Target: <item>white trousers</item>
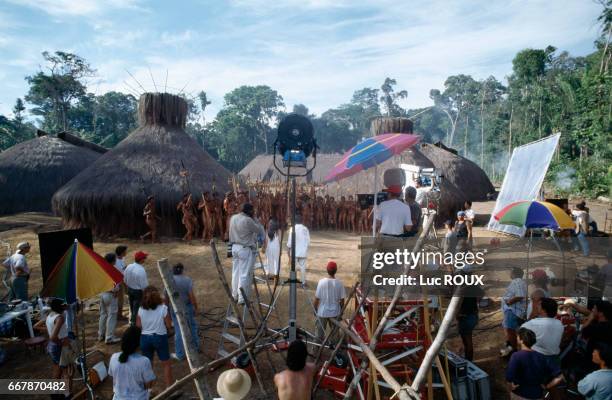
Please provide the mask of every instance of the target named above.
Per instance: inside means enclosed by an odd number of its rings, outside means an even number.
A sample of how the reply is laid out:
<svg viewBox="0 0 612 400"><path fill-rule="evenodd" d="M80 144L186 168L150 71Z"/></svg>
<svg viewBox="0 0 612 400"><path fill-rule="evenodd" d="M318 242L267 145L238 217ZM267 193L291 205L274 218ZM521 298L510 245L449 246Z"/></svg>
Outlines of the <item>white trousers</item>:
<svg viewBox="0 0 612 400"><path fill-rule="evenodd" d="M241 287L248 297L250 294L252 284L253 270L255 259L255 252L251 248L236 244L232 244L232 294L240 303L245 302L239 289Z"/></svg>
<svg viewBox="0 0 612 400"><path fill-rule="evenodd" d="M114 333L117 322L118 298L109 292L103 292L100 297L100 312L98 336L100 338L104 338L105 340L109 340L114 337Z"/></svg>
<svg viewBox="0 0 612 400"><path fill-rule="evenodd" d="M296 268L299 267L301 276L301 279L302 285L305 285L307 281L306 280L306 274L307 258L303 257L296 257Z"/></svg>

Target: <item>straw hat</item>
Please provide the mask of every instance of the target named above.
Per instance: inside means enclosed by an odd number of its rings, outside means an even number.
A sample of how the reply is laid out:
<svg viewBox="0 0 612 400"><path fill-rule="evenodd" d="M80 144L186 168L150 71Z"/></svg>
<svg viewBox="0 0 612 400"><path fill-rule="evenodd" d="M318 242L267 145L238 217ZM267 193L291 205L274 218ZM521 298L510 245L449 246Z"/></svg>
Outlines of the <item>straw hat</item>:
<svg viewBox="0 0 612 400"><path fill-rule="evenodd" d="M217 393L225 400L240 400L244 398L251 388L251 379L247 372L241 369L230 369L223 372L219 377L217 383Z"/></svg>

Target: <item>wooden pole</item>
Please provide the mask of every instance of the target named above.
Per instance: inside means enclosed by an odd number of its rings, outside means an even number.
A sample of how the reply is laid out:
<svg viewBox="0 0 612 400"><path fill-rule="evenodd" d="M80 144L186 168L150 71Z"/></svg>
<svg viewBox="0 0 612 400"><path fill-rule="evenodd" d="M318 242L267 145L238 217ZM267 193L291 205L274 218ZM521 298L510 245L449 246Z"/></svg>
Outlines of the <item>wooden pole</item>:
<svg viewBox="0 0 612 400"><path fill-rule="evenodd" d="M414 390L418 390L420 385L424 380L428 371L433 363L434 359L438 354L443 344L447 337L451 324L455 318L462 301L461 295L456 292L452 297L438 332L435 338L427 351L411 386ZM461 289L460 287L457 291Z"/></svg>
<svg viewBox="0 0 612 400"><path fill-rule="evenodd" d="M175 313L179 327L174 327L179 329L183 343L190 371L192 372L202 365L198 352L193 344L193 340L199 340L199 338L192 338L192 332L188 325L185 304L181 300L167 259L163 258L157 262L158 269L164 286L169 298L170 303ZM212 399L207 389L205 380L202 378L196 378L194 384L199 398L203 400Z"/></svg>
<svg viewBox="0 0 612 400"><path fill-rule="evenodd" d="M392 388L396 393L400 400L405 400L420 399L419 394L409 386L403 385L405 386L400 385L397 381L389 372L384 365L380 362L372 351L363 341L360 337L353 332L341 322L333 320L331 320L334 324L353 340L362 350L369 360L369 361L381 375L381 376Z"/></svg>

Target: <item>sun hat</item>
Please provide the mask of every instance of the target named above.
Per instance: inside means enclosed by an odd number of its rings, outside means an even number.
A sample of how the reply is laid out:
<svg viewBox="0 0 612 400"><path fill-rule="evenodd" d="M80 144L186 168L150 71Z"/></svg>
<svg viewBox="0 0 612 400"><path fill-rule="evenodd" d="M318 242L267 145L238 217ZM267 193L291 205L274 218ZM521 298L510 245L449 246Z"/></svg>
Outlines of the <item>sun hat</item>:
<svg viewBox="0 0 612 400"><path fill-rule="evenodd" d="M17 249L19 250L23 250L31 247L29 243L30 242L21 242L17 244Z"/></svg>
<svg viewBox="0 0 612 400"><path fill-rule="evenodd" d="M219 377L217 381L217 393L225 400L242 400L247 394L251 387L251 379L247 372L241 369L235 368L224 371Z"/></svg>

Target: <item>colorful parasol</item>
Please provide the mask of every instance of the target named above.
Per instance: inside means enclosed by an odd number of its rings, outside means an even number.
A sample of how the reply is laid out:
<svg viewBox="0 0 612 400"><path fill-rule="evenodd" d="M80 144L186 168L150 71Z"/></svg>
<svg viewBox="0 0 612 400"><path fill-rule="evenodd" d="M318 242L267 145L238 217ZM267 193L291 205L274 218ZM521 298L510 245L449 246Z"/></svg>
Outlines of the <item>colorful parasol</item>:
<svg viewBox="0 0 612 400"><path fill-rule="evenodd" d="M92 250L75 240L74 244L69 248L51 272L40 295L47 297L56 297L64 299L70 304L78 299L82 300L93 297L103 292L111 290L118 283L122 281L123 276L117 269Z"/></svg>
<svg viewBox="0 0 612 400"><path fill-rule="evenodd" d="M419 142L420 137L412 134L398 133L387 133L380 135L371 137L361 142L345 153L342 159L328 174L325 179L327 182L339 180L353 175L358 172L375 166L383 162L389 158L402 152Z"/></svg>
<svg viewBox="0 0 612 400"><path fill-rule="evenodd" d="M509 204L497 213L494 218L503 224L512 225L529 228L546 228L556 230L569 229L573 229L575 225L572 219L559 207L549 202L535 201L520 201Z"/></svg>

